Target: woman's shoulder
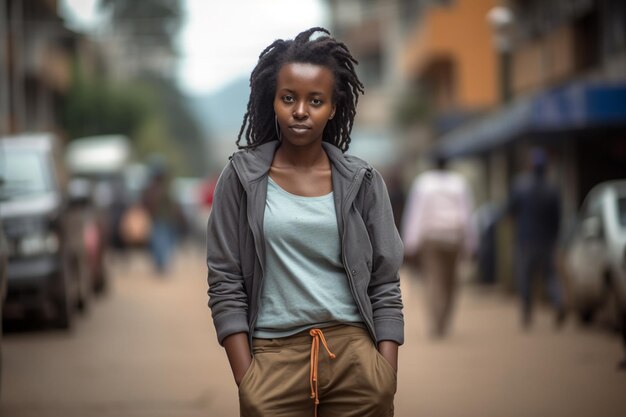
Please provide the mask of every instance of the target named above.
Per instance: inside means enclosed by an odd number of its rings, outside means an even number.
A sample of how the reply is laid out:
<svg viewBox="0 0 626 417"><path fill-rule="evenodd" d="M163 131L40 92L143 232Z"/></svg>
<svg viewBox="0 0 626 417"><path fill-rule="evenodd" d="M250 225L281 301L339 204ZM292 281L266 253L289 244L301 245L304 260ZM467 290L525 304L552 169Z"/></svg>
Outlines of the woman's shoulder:
<svg viewBox="0 0 626 417"><path fill-rule="evenodd" d="M339 152L335 152L335 153L331 155L331 161L340 163L337 165L340 165L347 169L347 172L354 174L362 170L365 170L365 177L364 177L367 181L371 181L376 175L381 176L376 170L370 163L363 159L359 157L352 154ZM333 148L327 145L326 149Z"/></svg>
<svg viewBox="0 0 626 417"><path fill-rule="evenodd" d="M230 157L228 161L222 170L216 184L216 192L222 192L225 190L223 189L239 188L240 182L237 174L232 162L232 158L231 160Z"/></svg>
<svg viewBox="0 0 626 417"><path fill-rule="evenodd" d="M343 155L347 162L348 161L352 165L367 169L372 169L372 166L365 160L357 156L351 154L345 153Z"/></svg>

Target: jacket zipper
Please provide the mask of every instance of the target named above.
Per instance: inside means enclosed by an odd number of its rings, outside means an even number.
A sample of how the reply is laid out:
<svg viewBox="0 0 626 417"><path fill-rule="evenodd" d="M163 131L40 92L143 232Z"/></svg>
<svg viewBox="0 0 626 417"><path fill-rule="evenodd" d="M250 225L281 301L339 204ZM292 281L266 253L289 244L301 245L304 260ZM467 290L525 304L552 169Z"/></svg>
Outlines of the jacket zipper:
<svg viewBox="0 0 626 417"><path fill-rule="evenodd" d="M264 241L260 238L256 223L252 222L251 215L251 208L248 203L246 215L255 241L255 250L256 255L259 261L259 264L261 268L261 275L258 286L259 286L259 290L256 295L256 304L257 308L252 315L249 324L252 328L249 329L248 336L250 351L252 352L253 329L258 315L258 308L261 296L261 288L265 272L264 256L261 256L260 250L260 245L264 245ZM244 183L236 164L231 160L231 162L241 184L243 185ZM248 190L246 190L246 199L248 196ZM261 242L258 246L256 242Z"/></svg>
<svg viewBox="0 0 626 417"><path fill-rule="evenodd" d="M373 324L369 321L367 316L364 311L361 301L357 293L353 275L345 255L346 214L348 202L353 201L353 194L359 190L363 180L363 176L366 174L367 168L362 168L354 177L347 194L342 203L341 212L343 225L342 236L342 257L344 268L348 277L351 292L356 303L361 316L364 320L373 339L375 342L375 332ZM264 257L261 256L259 246L255 244L255 251L261 267L261 275L259 285L259 291L257 291L257 311L254 311L250 321L252 327L256 322L261 294L260 290L264 275ZM263 242L258 235L257 227L252 227L251 228L255 242ZM231 158L230 162L232 163L239 180L243 184L242 178L235 162ZM253 329L249 329L248 336L250 347L252 350ZM254 225L250 217L250 208L249 206L246 215L250 226Z"/></svg>
<svg viewBox="0 0 626 417"><path fill-rule="evenodd" d="M341 210L343 227L342 234L342 257L344 268L346 272L350 286L351 292L356 303L361 316L363 318L374 341L376 340L373 323L370 323L367 316L364 312L362 304L356 290L356 285L354 281L354 277L351 270L351 266L348 264L345 253L346 218L346 214L348 203L353 201L353 194L359 190L362 183L365 169L363 169L356 174L346 197L342 203L342 207Z"/></svg>

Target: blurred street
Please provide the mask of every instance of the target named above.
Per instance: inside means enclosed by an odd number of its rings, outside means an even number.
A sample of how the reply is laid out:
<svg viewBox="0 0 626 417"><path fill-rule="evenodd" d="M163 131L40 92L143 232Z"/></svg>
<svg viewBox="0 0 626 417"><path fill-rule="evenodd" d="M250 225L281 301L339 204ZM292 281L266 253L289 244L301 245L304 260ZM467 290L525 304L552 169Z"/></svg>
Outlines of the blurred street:
<svg viewBox="0 0 626 417"><path fill-rule="evenodd" d="M237 417L237 391L224 350L218 345L207 299L205 247L208 214L225 206L218 176L237 148L254 149L262 142L281 141L271 167L281 167L280 154L289 147L280 119L278 78L285 64L312 64L316 72L333 71L332 101L331 122L319 118L323 140L375 167L384 179L407 263L420 261L421 278L402 268L406 343L401 349L395 417L626 417L626 1L614 0L299 0L297 12L287 0L209 2L200 0L0 0L0 391L0 417ZM366 193L379 187L355 189L352 211L360 211L374 255L380 252ZM297 35L307 28L326 28L344 52L310 60L307 48L334 43L318 30L306 41ZM260 238L243 240L250 228L223 232L247 248ZM329 242L309 238L304 251L293 245L293 254L308 257L308 250ZM548 282L549 296L540 297L535 287L539 277ZM320 108L302 113L302 120L314 121ZM466 255L476 264L457 270ZM241 249L232 262L250 261ZM254 180L266 185L271 170ZM556 328L555 319L567 315L563 327ZM326 46L310 53L330 53ZM298 172L297 183L309 184ZM344 267L355 268L342 256Z"/></svg>
<svg viewBox="0 0 626 417"><path fill-rule="evenodd" d="M148 258L139 253L114 264L112 287L109 294L91 305L91 309L71 333L44 329L15 331L5 334L3 345L2 399L0 403L0 415L4 417L105 417L112 416L135 417L193 417L197 416L228 417L238 415L237 394L223 350L217 344L206 301L205 269L202 250L189 250L177 256L170 276L160 277L154 274ZM559 331L554 331L552 318L547 308L539 308L534 325L528 333L520 331L516 300L504 295L501 290L487 291L470 284L462 286L451 337L440 341L431 341L426 337L420 282L405 273L403 277L406 323L406 345L400 349L400 368L396 408L396 417L583 416L618 417L626 408L626 374L615 370L622 353L618 337L596 328L583 329L571 320Z"/></svg>

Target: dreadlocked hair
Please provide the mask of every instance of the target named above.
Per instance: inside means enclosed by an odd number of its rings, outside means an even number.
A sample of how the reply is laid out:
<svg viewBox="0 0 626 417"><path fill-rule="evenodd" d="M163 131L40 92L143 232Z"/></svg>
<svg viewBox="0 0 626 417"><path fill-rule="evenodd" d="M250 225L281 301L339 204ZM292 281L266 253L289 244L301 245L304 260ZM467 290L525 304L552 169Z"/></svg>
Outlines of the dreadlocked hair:
<svg viewBox="0 0 626 417"><path fill-rule="evenodd" d="M331 143L343 151L347 151L351 140L350 135L353 126L359 95L364 93L364 86L356 75L355 68L358 62L352 55L345 44L332 38L329 31L320 27L314 27L298 34L294 40L276 40L260 53L259 60L250 77L250 95L246 110L236 143L239 149L254 148L269 141L278 140L275 123L275 116L273 105L278 73L283 65L289 63L306 63L323 66L332 70L334 77L333 103L336 107L335 117L328 121L323 133L323 141ZM326 34L311 40L311 36L318 31ZM245 144L241 144L242 138L245 138Z"/></svg>

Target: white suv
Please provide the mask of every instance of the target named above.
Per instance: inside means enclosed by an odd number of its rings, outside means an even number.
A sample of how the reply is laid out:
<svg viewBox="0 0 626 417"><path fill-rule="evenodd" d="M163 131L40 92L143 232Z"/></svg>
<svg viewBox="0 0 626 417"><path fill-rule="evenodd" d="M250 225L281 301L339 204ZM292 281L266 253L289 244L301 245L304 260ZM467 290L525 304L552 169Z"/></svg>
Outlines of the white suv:
<svg viewBox="0 0 626 417"><path fill-rule="evenodd" d="M589 192L580 211L574 237L567 252L565 261L572 306L583 322L590 322L600 308L607 307L615 323L624 329L626 309L626 180L601 182Z"/></svg>

